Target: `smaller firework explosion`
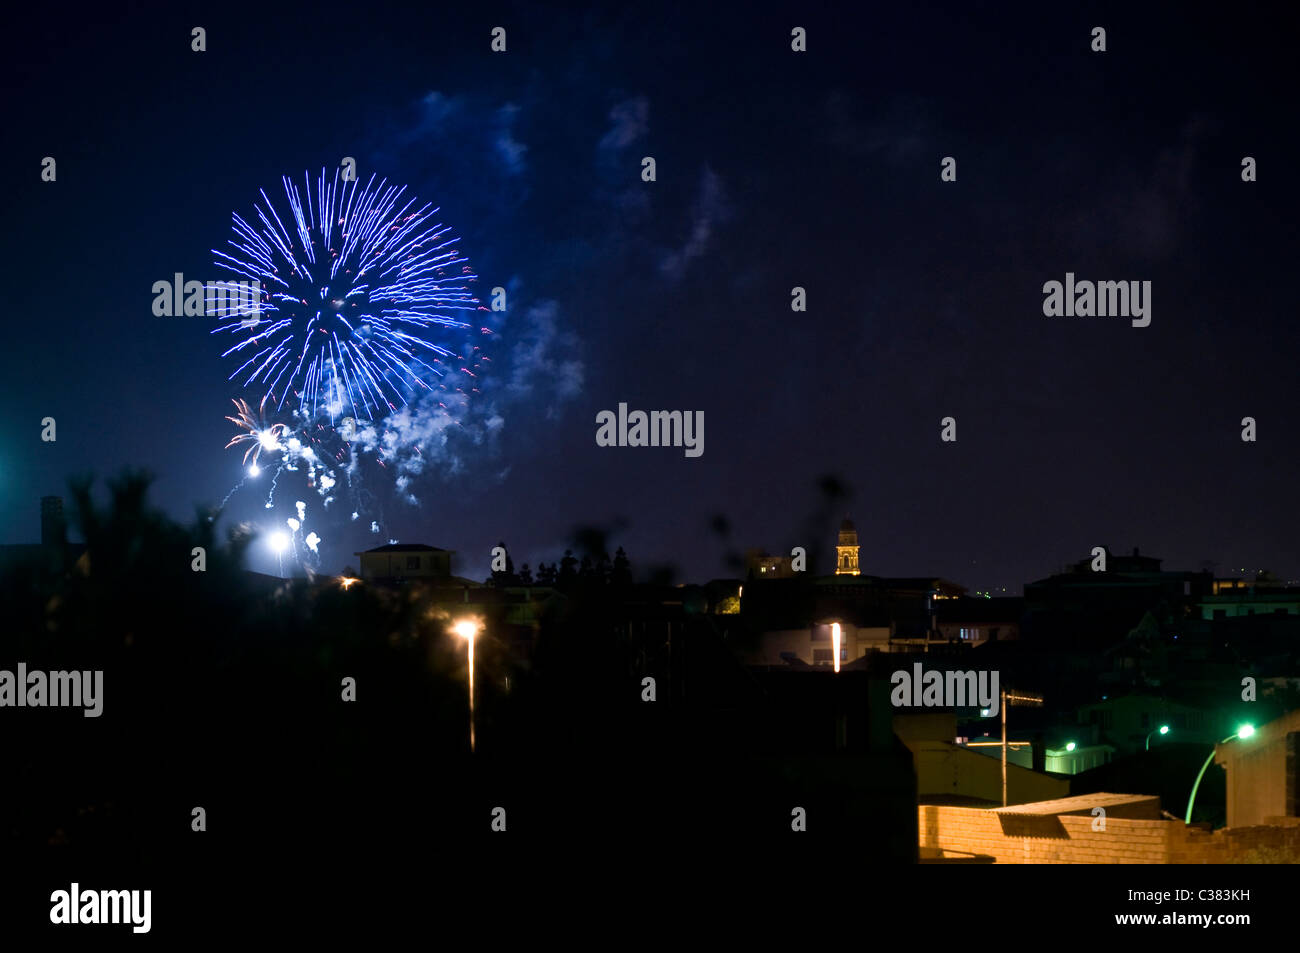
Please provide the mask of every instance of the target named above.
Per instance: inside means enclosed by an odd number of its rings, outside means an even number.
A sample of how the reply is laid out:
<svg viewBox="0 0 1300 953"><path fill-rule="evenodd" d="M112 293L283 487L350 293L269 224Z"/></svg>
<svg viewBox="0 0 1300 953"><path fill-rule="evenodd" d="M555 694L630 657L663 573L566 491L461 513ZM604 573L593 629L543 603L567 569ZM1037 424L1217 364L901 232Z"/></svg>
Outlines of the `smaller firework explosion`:
<svg viewBox="0 0 1300 953"><path fill-rule="evenodd" d="M246 401L235 399L234 403L238 412L238 417L228 416L227 419L247 432L236 435L225 448L247 444L243 460L246 465L252 456L251 475L256 476L260 471L258 461L262 451L275 452L284 449L281 439L290 431L285 424L275 424L267 425L254 415Z"/></svg>

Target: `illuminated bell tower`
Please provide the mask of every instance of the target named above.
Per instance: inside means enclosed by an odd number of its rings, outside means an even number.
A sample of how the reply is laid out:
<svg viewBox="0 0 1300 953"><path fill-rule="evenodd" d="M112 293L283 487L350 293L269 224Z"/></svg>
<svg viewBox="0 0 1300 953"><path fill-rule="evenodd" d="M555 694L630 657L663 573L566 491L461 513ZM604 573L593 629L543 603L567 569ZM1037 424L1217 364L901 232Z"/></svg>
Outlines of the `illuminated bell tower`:
<svg viewBox="0 0 1300 953"><path fill-rule="evenodd" d="M860 575L858 536L854 524L847 518L842 521L838 534L837 557L835 575Z"/></svg>

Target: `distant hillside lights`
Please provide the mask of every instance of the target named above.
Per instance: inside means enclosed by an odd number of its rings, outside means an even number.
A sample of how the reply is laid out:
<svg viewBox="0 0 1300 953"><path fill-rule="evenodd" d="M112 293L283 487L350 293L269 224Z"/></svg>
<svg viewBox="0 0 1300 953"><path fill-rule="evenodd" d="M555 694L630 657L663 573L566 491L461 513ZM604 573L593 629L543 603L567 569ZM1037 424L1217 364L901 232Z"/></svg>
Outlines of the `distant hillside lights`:
<svg viewBox="0 0 1300 953"><path fill-rule="evenodd" d="M704 411L627 411L627 403L619 403L617 413L604 409L596 415L597 430L596 442L599 447L683 447L687 458L701 457L704 450Z"/></svg>
<svg viewBox="0 0 1300 953"><path fill-rule="evenodd" d="M1075 281L1074 273L1067 271L1065 284L1051 279L1043 285L1044 300L1043 314L1050 317L1067 316L1131 317L1133 327L1147 327L1151 321L1151 281Z"/></svg>

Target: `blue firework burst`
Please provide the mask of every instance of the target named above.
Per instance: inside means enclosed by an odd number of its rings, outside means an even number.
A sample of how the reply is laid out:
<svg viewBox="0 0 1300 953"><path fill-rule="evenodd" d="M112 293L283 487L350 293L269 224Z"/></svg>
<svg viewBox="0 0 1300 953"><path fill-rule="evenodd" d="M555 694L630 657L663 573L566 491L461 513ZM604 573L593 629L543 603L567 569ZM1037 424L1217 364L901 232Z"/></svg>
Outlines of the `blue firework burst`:
<svg viewBox="0 0 1300 953"><path fill-rule="evenodd" d="M484 310L469 286L476 278L449 227L435 221L439 209L406 196L406 189L371 179L364 187L336 172L331 181L323 170L314 183L305 172L302 189L287 176L282 178L287 206L283 218L263 189L255 210L256 226L236 212L227 251L213 250L215 265L261 287L255 310L221 318L212 333L239 337L222 355L241 362L229 377L256 394L260 403L312 416L381 418L433 390L472 392L478 348L473 344L474 320Z"/></svg>

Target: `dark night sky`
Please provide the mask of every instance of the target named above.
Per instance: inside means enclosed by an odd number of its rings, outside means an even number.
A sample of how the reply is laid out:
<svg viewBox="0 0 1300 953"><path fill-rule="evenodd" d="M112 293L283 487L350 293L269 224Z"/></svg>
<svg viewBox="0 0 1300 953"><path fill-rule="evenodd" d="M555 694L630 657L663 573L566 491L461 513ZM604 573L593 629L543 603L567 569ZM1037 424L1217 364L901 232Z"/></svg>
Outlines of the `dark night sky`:
<svg viewBox="0 0 1300 953"><path fill-rule="evenodd" d="M462 574L484 576L490 547L504 538L518 563L557 559L576 525L612 526L637 565L674 564L690 580L726 574L726 546L830 552L837 520L848 512L861 530L863 571L886 575L937 574L976 589L1018 588L1101 545L1164 557L1167 568L1265 568L1300 578L1296 528L1296 163L1294 34L1265 7L1019 5L980 12L909 5L869 12L803 4L640 4L622 9L493 5L390 7L370 2L237 12L226 4L129 5L113 24L37 4L6 30L8 68L19 70L6 114L5 345L0 355L8 411L0 419L0 542L36 540L39 495L62 492L71 474L144 467L156 474L155 502L178 518L221 500L242 475L226 413L239 391L204 318L153 317L151 284L178 271L205 281L234 211L249 212L258 190L355 155L363 178L376 171L440 205L480 276L480 297L499 284L513 291L481 399L505 420L494 440L447 455L418 489L420 506L386 505L383 538L322 521L324 571L338 571L357 549L396 538L459 550ZM595 446L595 414L622 401L634 408L704 410L705 454ZM1122 318L1045 318L1041 285L1070 271L1085 280L1152 280L1152 325L1139 330ZM224 519L270 522L256 490L234 494ZM834 473L852 494L822 514L816 479ZM808 28L809 53L790 53L790 27ZM958 443L941 444L939 419L957 417ZM790 312L792 286L808 288L809 312ZM958 182L940 183L939 160L957 157ZM489 31L507 27L508 53L491 54ZM190 27L208 29L208 52L190 52ZM641 156L657 158L658 182L639 181ZM1089 51L1091 27L1107 27L1108 52ZM1258 418L1259 442L1241 442L1241 417ZM1259 160L1259 182L1240 181L1244 155ZM58 419L57 443L40 442L40 419ZM58 182L40 182L40 160L57 158ZM717 513L731 521L730 542L708 528ZM253 568L274 569L260 548Z"/></svg>

